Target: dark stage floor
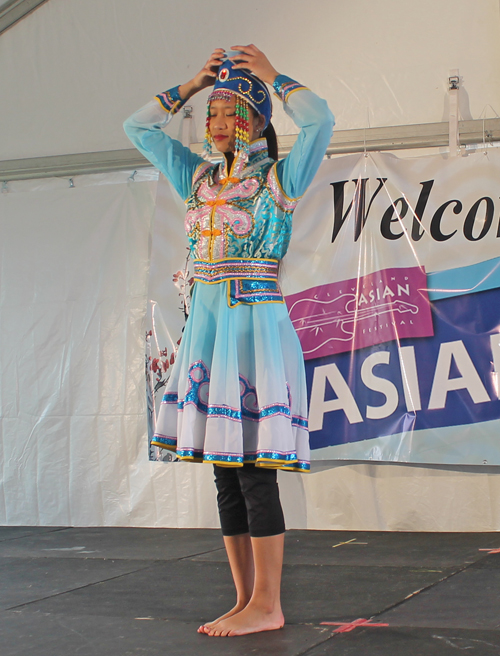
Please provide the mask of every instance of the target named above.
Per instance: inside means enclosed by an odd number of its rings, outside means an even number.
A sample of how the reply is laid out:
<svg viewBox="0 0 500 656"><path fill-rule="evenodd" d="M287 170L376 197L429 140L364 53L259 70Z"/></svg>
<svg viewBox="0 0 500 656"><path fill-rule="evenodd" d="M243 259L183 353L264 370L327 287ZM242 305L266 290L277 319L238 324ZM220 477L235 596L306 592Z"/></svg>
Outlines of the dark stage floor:
<svg viewBox="0 0 500 656"><path fill-rule="evenodd" d="M173 529L0 527L0 655L5 656L182 656L223 655L394 656L500 655L500 533L468 534L293 531L287 532L282 596L286 625L283 630L235 638L211 638L195 633L199 624L223 613L233 604L233 585L218 530L177 530Z"/></svg>

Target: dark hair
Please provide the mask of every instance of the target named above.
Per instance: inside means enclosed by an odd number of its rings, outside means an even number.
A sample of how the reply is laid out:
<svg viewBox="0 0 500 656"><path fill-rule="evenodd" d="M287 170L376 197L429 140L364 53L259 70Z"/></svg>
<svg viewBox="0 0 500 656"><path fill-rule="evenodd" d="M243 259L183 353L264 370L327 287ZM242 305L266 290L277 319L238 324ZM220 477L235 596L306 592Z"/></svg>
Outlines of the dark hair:
<svg viewBox="0 0 500 656"><path fill-rule="evenodd" d="M267 127L263 132L262 136L266 138L268 150L269 157L275 160L278 160L278 147L277 136L274 127L270 121Z"/></svg>
<svg viewBox="0 0 500 656"><path fill-rule="evenodd" d="M278 147L277 136L274 127L270 121L268 125L262 133L262 137L266 138L267 144L268 153L269 157L275 160L278 160ZM250 105L249 107L252 113L256 118L260 114Z"/></svg>

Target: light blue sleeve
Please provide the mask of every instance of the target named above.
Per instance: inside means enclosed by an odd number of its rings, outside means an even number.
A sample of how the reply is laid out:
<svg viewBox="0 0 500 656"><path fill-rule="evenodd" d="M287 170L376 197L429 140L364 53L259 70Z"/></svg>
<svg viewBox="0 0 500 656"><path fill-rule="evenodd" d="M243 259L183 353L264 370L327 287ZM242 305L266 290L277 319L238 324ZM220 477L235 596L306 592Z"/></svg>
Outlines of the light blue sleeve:
<svg viewBox="0 0 500 656"><path fill-rule="evenodd" d="M284 110L301 130L295 143L289 155L277 163L277 170L278 178L285 193L292 199L296 199L303 195L313 179L323 159L331 138L333 127L335 123L334 118L326 102L308 89L284 75L279 75L273 85L277 95L283 102Z"/></svg>
<svg viewBox="0 0 500 656"><path fill-rule="evenodd" d="M162 130L184 103L177 94L177 87L158 96L136 112L124 122L124 130L135 147L156 167L163 173L172 184L183 200L187 199L191 193L193 175L198 167L206 161L178 141L165 134Z"/></svg>

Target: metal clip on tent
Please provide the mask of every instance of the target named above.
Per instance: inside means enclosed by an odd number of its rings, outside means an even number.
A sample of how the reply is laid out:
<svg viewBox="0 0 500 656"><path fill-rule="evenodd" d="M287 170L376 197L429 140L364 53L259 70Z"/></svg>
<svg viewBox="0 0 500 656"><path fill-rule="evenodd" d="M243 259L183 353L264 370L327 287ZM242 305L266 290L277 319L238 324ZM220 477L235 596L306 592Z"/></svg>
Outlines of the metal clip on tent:
<svg viewBox="0 0 500 656"><path fill-rule="evenodd" d="M183 107L182 135L182 144L187 147L190 147L191 143L191 123L188 119L193 119L193 107L188 105L187 105Z"/></svg>
<svg viewBox="0 0 500 656"><path fill-rule="evenodd" d="M494 130L486 128L486 118L487 108L491 109L497 119L499 119L500 117L493 107L490 104L486 105L481 113L479 120L483 121L482 122L482 143L485 155L487 155L487 147L494 139Z"/></svg>

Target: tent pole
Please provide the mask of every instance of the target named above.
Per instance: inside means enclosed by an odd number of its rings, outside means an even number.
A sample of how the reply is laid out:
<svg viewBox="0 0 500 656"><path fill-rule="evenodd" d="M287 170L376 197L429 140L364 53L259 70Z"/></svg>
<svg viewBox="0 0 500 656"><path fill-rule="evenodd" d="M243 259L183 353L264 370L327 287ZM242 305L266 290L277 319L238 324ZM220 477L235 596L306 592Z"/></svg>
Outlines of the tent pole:
<svg viewBox="0 0 500 656"><path fill-rule="evenodd" d="M135 149L130 149L61 155L35 158L0 161L0 181L79 175L144 168L152 165ZM371 151L395 151L405 149L440 147L449 148L449 122L436 123L343 130L335 132L327 150L327 155L344 154ZM475 145L486 147L491 144L500 142L500 118L460 121L458 122L460 143L462 146ZM285 156L291 149L296 139L296 134L278 137L280 156ZM204 143L192 143L191 151L201 154Z"/></svg>

